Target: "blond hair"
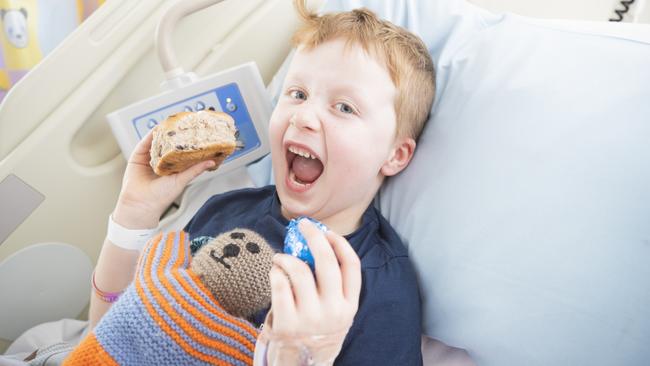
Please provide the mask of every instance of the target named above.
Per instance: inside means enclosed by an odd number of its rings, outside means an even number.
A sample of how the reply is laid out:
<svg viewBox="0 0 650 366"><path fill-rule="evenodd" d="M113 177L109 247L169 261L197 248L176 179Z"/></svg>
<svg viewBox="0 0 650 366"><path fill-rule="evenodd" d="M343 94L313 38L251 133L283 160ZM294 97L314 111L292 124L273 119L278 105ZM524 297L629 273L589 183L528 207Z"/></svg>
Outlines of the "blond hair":
<svg viewBox="0 0 650 366"><path fill-rule="evenodd" d="M301 19L302 23L294 34L292 41L294 46L302 46L309 50L325 42L341 37L349 44L358 44L368 53L386 66L397 91L395 106L397 121L397 136L408 136L417 140L427 120L433 103L435 92L435 73L433 63L426 47L420 38L403 28L378 18L372 11L364 8L345 12L327 13L320 16L307 10L304 0L294 0L296 8Z"/></svg>

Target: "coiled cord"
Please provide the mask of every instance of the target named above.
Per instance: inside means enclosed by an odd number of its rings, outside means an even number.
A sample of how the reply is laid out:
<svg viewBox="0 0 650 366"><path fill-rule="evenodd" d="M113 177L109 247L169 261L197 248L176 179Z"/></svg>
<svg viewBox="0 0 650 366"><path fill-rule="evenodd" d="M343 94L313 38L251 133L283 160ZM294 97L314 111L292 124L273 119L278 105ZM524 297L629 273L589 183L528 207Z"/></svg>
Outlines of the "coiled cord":
<svg viewBox="0 0 650 366"><path fill-rule="evenodd" d="M616 18L609 18L609 21L616 22L620 22L624 19L624 15L629 11L630 7L635 1L636 0L621 0L620 3L622 5L623 9L615 9Z"/></svg>

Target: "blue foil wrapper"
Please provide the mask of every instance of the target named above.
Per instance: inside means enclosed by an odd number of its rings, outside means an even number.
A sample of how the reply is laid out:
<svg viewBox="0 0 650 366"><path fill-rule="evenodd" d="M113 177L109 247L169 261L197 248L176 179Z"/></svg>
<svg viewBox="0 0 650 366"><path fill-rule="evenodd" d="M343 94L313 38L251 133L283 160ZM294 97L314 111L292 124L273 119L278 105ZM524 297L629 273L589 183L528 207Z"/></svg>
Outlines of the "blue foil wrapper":
<svg viewBox="0 0 650 366"><path fill-rule="evenodd" d="M308 219L318 227L321 231L325 232L329 229L325 225L314 219L302 216L291 220L287 226L283 249L284 253L292 255L300 259L309 265L313 272L314 270L314 259L310 251L306 240L298 228L298 222L302 219Z"/></svg>

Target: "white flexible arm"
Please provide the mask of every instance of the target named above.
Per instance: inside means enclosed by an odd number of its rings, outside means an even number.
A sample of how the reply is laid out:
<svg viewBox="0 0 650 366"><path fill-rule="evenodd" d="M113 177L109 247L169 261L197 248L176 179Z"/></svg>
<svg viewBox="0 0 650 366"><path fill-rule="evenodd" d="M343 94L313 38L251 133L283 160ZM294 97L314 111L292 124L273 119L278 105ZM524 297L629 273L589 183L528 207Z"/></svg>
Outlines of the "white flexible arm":
<svg viewBox="0 0 650 366"><path fill-rule="evenodd" d="M168 82L173 82L174 79L182 78L186 73L180 65L173 50L172 43L172 33L178 21L188 15L201 10L218 3L224 0L176 0L165 13L160 20L157 26L155 34L155 43L160 61L166 78Z"/></svg>

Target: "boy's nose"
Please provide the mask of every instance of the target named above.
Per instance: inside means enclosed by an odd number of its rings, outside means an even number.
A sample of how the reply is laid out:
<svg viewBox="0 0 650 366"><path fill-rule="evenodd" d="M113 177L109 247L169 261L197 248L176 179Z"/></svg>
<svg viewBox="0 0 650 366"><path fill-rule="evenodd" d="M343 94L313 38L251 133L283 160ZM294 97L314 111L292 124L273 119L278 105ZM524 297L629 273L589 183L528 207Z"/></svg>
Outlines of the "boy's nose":
<svg viewBox="0 0 650 366"><path fill-rule="evenodd" d="M293 114L289 119L289 123L293 126L299 129L304 129L312 131L318 131L320 128L320 124L318 119L314 112L310 112L302 111Z"/></svg>

